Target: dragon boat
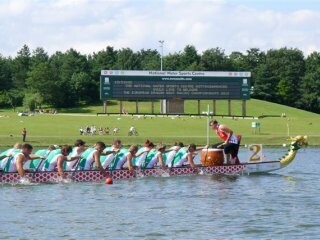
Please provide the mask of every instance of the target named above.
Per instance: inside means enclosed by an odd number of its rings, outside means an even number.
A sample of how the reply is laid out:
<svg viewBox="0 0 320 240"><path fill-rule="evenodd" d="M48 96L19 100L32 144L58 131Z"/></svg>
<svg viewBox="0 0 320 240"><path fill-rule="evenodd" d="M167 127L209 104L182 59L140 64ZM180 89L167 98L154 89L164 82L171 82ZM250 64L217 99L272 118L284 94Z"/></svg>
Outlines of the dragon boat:
<svg viewBox="0 0 320 240"><path fill-rule="evenodd" d="M210 166L205 166L202 164L198 164L196 169L186 166L168 168L164 170L160 168L140 169L133 171L129 171L128 169L116 170L106 170L106 174L114 180L125 179L132 179L140 177L154 176L152 177L187 175L219 175L223 174L232 175L245 175L257 173L264 173L278 170L287 166L293 161L300 147L307 144L307 136L297 136L290 139L291 142L287 153L278 160L258 161L255 160L237 164L221 164ZM56 171L44 172L29 172L24 175L23 178L17 173L11 173L0 171L0 183L18 183L27 180L36 183L49 183L60 182L61 180ZM72 171L66 171L66 179L75 182L97 182L105 180L106 176L102 175L100 171L94 170L76 170Z"/></svg>

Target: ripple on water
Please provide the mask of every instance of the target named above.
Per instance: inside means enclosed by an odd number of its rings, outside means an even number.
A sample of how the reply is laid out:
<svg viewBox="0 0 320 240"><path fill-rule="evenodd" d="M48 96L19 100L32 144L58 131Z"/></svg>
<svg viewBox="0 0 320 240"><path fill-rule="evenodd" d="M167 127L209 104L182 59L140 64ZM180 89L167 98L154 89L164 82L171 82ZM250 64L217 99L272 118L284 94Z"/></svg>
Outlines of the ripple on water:
<svg viewBox="0 0 320 240"><path fill-rule="evenodd" d="M115 181L113 185L107 185L103 183L72 183L0 185L0 227L0 235L2 239L43 239L43 235L48 239L207 239L317 239L319 231L320 201L320 180L318 172L318 159L314 158L319 155L320 149L303 152L288 168L274 173L245 176L223 176L159 177L155 178L143 177L138 179ZM264 149L266 155L273 155L272 149Z"/></svg>

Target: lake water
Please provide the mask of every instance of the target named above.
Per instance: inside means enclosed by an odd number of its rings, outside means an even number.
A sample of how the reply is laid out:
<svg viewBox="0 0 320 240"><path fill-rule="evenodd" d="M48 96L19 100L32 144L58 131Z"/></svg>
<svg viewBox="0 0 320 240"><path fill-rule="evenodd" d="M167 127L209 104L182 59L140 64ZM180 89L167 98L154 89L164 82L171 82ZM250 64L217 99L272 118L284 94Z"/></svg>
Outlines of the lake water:
<svg viewBox="0 0 320 240"><path fill-rule="evenodd" d="M133 180L120 180L111 185L107 185L103 183L85 183L22 185L0 185L0 239L7 239L320 239L320 205L319 148L307 148L300 150L294 162L286 168L274 173L258 175L242 176L204 176L141 178ZM267 158L279 158L286 150L282 148L271 148L263 150Z"/></svg>

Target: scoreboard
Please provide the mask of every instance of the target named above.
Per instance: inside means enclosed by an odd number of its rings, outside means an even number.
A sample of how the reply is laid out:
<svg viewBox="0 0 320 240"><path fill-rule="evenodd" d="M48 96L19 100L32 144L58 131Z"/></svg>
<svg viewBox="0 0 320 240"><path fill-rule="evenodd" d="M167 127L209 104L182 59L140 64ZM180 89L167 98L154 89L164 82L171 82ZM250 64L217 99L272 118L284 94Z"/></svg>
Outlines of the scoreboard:
<svg viewBox="0 0 320 240"><path fill-rule="evenodd" d="M251 72L218 72L196 71L139 71L117 70L102 70L100 78L100 99L103 100L111 99L128 100L166 99L224 99L247 100L250 98L250 94Z"/></svg>

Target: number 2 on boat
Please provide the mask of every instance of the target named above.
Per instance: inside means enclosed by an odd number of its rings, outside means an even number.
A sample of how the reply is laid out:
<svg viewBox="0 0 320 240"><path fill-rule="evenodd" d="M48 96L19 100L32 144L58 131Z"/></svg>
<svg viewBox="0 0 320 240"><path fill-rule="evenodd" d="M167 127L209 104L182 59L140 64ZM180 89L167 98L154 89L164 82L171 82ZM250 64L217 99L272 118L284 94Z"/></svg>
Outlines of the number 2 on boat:
<svg viewBox="0 0 320 240"><path fill-rule="evenodd" d="M248 144L249 155L250 153L249 162L258 162L262 160L262 144L250 144L249 146Z"/></svg>

